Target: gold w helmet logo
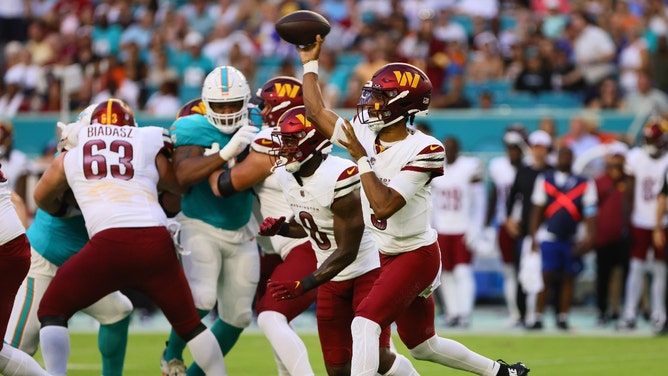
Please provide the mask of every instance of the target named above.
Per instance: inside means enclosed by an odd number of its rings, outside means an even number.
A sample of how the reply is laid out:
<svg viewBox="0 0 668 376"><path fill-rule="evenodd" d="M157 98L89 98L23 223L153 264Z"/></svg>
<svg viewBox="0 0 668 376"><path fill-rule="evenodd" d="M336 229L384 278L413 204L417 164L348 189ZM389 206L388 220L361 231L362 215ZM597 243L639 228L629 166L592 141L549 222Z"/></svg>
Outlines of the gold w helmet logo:
<svg viewBox="0 0 668 376"><path fill-rule="evenodd" d="M311 122L303 115L305 114L297 114L295 115L304 126L306 128L308 128L312 126Z"/></svg>
<svg viewBox="0 0 668 376"><path fill-rule="evenodd" d="M284 97L286 96L290 98L294 98L297 96L300 86L296 85L289 84L275 83L274 86L275 86L275 90L278 96L280 97Z"/></svg>
<svg viewBox="0 0 668 376"><path fill-rule="evenodd" d="M410 85L413 89L417 87L420 79L420 75L409 72L393 71L394 75L395 75L396 79L400 86L405 86Z"/></svg>

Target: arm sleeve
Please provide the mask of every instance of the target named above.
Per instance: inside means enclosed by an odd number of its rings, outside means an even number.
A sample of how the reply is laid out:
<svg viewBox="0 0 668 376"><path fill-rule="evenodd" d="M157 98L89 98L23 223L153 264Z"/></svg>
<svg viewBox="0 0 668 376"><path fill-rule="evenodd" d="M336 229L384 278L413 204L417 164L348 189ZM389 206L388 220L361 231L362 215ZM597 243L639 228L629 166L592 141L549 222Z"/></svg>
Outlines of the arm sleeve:
<svg viewBox="0 0 668 376"><path fill-rule="evenodd" d="M423 172L404 170L395 176L391 181L389 185L390 188L396 191L407 201L420 189L431 180L431 173L427 172Z"/></svg>

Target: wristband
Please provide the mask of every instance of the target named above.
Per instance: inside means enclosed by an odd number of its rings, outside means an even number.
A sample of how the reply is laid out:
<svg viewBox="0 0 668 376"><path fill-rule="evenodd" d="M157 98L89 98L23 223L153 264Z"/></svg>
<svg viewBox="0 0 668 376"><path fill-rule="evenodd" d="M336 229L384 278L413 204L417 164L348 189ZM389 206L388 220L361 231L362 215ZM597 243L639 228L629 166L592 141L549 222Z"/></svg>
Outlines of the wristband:
<svg viewBox="0 0 668 376"><path fill-rule="evenodd" d="M373 168L368 160L367 156L363 156L357 160L357 163L360 176L361 175L369 172L373 172Z"/></svg>
<svg viewBox="0 0 668 376"><path fill-rule="evenodd" d="M311 60L303 64L303 74L309 73L313 73L318 74L318 61L316 60Z"/></svg>
<svg viewBox="0 0 668 376"><path fill-rule="evenodd" d="M313 275L314 274L310 274L304 278L299 282L302 286L304 292L308 291L320 285L320 284Z"/></svg>

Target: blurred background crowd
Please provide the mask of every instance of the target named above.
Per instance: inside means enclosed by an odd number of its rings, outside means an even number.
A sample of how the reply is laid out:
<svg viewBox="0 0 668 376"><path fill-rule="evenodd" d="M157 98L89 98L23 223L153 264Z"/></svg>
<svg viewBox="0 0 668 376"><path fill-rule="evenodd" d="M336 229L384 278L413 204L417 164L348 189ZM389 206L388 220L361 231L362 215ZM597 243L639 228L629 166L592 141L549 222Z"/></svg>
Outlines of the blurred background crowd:
<svg viewBox="0 0 668 376"><path fill-rule="evenodd" d="M380 0L267 0L19 0L0 3L1 84L0 112L6 116L24 112L73 111L110 96L121 97L135 109L159 116L173 116L174 108L197 95L206 74L215 66L227 64L240 68L255 88L277 73L301 74L294 48L278 38L273 25L281 16L298 9L312 9L326 16L332 25L319 71L328 100L333 107L355 107L360 87L378 67L389 61L406 61L425 69L435 87L432 108L491 108L504 105L533 107L537 102L562 107L621 109L645 106L668 114L668 70L662 69L668 61L668 11L663 0Z"/></svg>

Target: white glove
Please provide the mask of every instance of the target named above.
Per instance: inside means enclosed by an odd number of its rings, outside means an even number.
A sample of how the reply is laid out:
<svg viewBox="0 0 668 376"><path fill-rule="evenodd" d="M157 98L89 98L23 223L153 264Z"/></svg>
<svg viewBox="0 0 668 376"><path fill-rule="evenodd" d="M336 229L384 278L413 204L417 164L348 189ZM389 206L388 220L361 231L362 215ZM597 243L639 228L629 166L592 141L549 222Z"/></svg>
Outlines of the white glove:
<svg viewBox="0 0 668 376"><path fill-rule="evenodd" d="M212 147L208 148L205 148L204 152L204 156L207 156L219 153L220 149L220 147L219 143L215 142L210 146Z"/></svg>
<svg viewBox="0 0 668 376"><path fill-rule="evenodd" d="M479 238L481 234L481 230L478 228L474 226L470 226L464 235L464 240L466 245L469 250L475 252Z"/></svg>
<svg viewBox="0 0 668 376"><path fill-rule="evenodd" d="M224 161L229 161L241 153L252 141L255 136L259 131L259 128L251 125L245 125L238 129L227 144L219 151L219 155Z"/></svg>
<svg viewBox="0 0 668 376"><path fill-rule="evenodd" d="M525 293L538 293L543 290L544 286L542 275L542 258L540 252L535 252L531 250L531 239L527 236L523 240L518 279Z"/></svg>
<svg viewBox="0 0 668 376"><path fill-rule="evenodd" d="M67 124L59 121L57 123L57 127L60 131L61 135L57 145L57 151L60 152L70 150L75 147L78 143L78 135L81 128L85 127L85 124L77 121Z"/></svg>

